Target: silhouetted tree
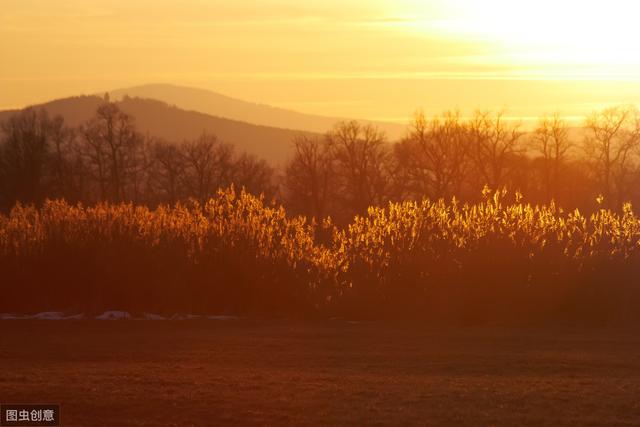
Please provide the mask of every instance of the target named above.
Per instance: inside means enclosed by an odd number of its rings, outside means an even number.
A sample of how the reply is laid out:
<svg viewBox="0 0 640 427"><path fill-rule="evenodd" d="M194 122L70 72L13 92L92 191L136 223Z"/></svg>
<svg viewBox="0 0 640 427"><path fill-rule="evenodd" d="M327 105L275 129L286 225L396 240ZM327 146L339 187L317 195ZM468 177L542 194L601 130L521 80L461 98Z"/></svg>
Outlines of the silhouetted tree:
<svg viewBox="0 0 640 427"><path fill-rule="evenodd" d="M568 150L572 147L572 143L569 138L568 129L566 123L558 113L551 116L546 116L539 119L538 125L534 132L532 139L534 150L540 154L542 158L543 189L546 202L553 198L557 200L560 187L561 172L566 162Z"/></svg>
<svg viewBox="0 0 640 427"><path fill-rule="evenodd" d="M65 125L62 117L58 116L51 121L50 146L50 151L48 172L49 190L47 197L54 198L63 198L69 201L79 201L85 199L85 182L86 168L82 156L76 130Z"/></svg>
<svg viewBox="0 0 640 427"><path fill-rule="evenodd" d="M355 121L339 123L327 134L327 138L335 165L336 191L336 199L341 202L346 216L365 212L369 206L386 202L389 182L388 174L390 155L390 148L384 134L371 125L362 125Z"/></svg>
<svg viewBox="0 0 640 427"><path fill-rule="evenodd" d="M136 131L133 118L125 113L115 103L104 103L97 108L96 116L82 126L81 131L84 141L83 151L93 178L97 181L101 200L121 201L130 198L132 194L127 194L127 190L133 190L133 186L139 165L139 151L143 141L142 136Z"/></svg>
<svg viewBox="0 0 640 427"><path fill-rule="evenodd" d="M272 198L276 193L276 187L274 184L274 169L263 159L258 159L256 156L244 153L235 161L233 172L233 177L232 182L239 188L245 188L245 190L253 194L258 195L262 194L268 199Z"/></svg>
<svg viewBox="0 0 640 427"><path fill-rule="evenodd" d="M318 137L301 136L294 139L293 144L294 150L293 157L286 167L285 176L286 198L290 207L295 211L320 219L324 218L330 211L330 206L335 193L335 182L334 177L335 167L329 143L325 139Z"/></svg>
<svg viewBox="0 0 640 427"><path fill-rule="evenodd" d="M467 174L469 158L469 133L466 125L462 121L458 112L446 112L442 117L438 117L428 120L422 112L418 112L411 124L409 135L395 147L395 152L399 165L403 170L402 176L412 196L418 198L428 196L435 199L456 196L460 197L464 181Z"/></svg>
<svg viewBox="0 0 640 427"><path fill-rule="evenodd" d="M638 149L640 145L640 117L637 110L633 107L619 106L606 109L598 113L594 113L587 118L586 125L589 132L585 140L585 148L587 155L591 162L592 171L608 206L621 203L630 190L630 185L637 177L640 166L638 155Z"/></svg>
<svg viewBox="0 0 640 427"><path fill-rule="evenodd" d="M46 195L45 181L52 127L51 122L46 111L27 108L12 116L2 125L3 137L1 151L1 157L0 180L4 197L4 202L10 206L19 201L26 203L40 203Z"/></svg>
<svg viewBox="0 0 640 427"><path fill-rule="evenodd" d="M178 144L158 141L153 144L152 151L153 161L150 174L150 185L156 197L159 201L174 204L184 197L185 191L185 182L184 184L186 164L183 151Z"/></svg>
<svg viewBox="0 0 640 427"><path fill-rule="evenodd" d="M232 182L234 169L233 158L233 147L219 141L215 135L204 133L194 141L186 141L183 145L182 149L185 168L183 179L188 193L202 202L213 196L220 187L226 187Z"/></svg>

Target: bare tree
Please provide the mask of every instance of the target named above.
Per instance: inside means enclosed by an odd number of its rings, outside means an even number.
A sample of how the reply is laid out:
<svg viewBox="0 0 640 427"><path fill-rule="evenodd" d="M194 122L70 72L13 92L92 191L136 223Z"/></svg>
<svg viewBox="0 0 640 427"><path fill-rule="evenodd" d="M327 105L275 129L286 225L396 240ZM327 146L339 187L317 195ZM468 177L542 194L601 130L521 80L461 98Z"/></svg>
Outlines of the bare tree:
<svg viewBox="0 0 640 427"><path fill-rule="evenodd" d="M77 137L77 133L75 129L66 126L62 117L58 116L53 118L50 124L50 149L48 173L49 189L48 197L59 198L63 198L70 201L78 201L84 199L84 182L85 167Z"/></svg>
<svg viewBox="0 0 640 427"><path fill-rule="evenodd" d="M355 121L339 123L327 134L327 138L335 165L336 191L336 198L341 201L348 215L365 212L369 206L385 203L389 184L388 173L390 154L390 148L384 134L371 125L362 125Z"/></svg>
<svg viewBox="0 0 640 427"><path fill-rule="evenodd" d="M81 132L85 142L85 154L87 158L94 178L98 183L101 199L105 200L122 201L127 197L127 186L131 183L138 164L138 151L144 138L135 130L133 118L121 111L116 104L105 102L97 109L96 116L82 126Z"/></svg>
<svg viewBox="0 0 640 427"><path fill-rule="evenodd" d="M232 182L234 169L233 158L233 147L219 141L215 135L204 133L194 141L188 141L183 144L182 150L185 168L184 175L184 182L188 193L203 202L214 195L219 188L228 185Z"/></svg>
<svg viewBox="0 0 640 427"><path fill-rule="evenodd" d="M472 144L470 151L479 180L484 181L481 185L485 184L494 189L504 186L509 172L509 160L520 153L519 142L523 134L519 129L519 124L510 125L505 120L503 111L493 114L488 111L477 111L469 124Z"/></svg>
<svg viewBox="0 0 640 427"><path fill-rule="evenodd" d="M594 113L587 118L586 125L589 132L585 140L585 150L591 161L592 171L601 189L606 202L610 207L614 202L618 204L622 202L624 197L628 192L630 184L638 173L639 169L638 151L640 144L640 118L638 112L635 108L627 106L619 106L606 109L598 113Z"/></svg>
<svg viewBox="0 0 640 427"><path fill-rule="evenodd" d="M233 175L233 184L255 195L263 195L267 198L272 198L276 193L277 188L274 184L274 170L264 159L260 159L253 155L244 153L234 162Z"/></svg>
<svg viewBox="0 0 640 427"><path fill-rule="evenodd" d="M334 163L329 143L324 139L318 137L300 136L293 140L294 151L293 158L286 167L285 176L285 182L288 203L296 211L321 219L328 215L333 194L334 186Z"/></svg>
<svg viewBox="0 0 640 427"><path fill-rule="evenodd" d="M408 137L395 146L395 152L400 166L403 170L403 176L410 191L415 197L421 197L427 195L435 199L444 197L459 196L465 179L468 167L469 132L465 123L463 123L458 112L445 112L442 117L438 117L428 120L422 112L417 112L414 118Z"/></svg>
<svg viewBox="0 0 640 427"><path fill-rule="evenodd" d="M27 108L9 118L2 126L3 133L1 178L3 190L7 204L12 205L16 200L29 203L41 201L45 195L45 183L46 171L49 153L49 145L51 133L51 122L46 111Z"/></svg>
<svg viewBox="0 0 640 427"><path fill-rule="evenodd" d="M543 165L543 182L545 197L547 201L551 199L557 199L560 183L560 177L561 171L567 159L567 153L572 148L572 143L569 138L569 133L567 125L564 119L557 112L551 116L545 116L540 119L532 137L533 147L542 157Z"/></svg>
<svg viewBox="0 0 640 427"><path fill-rule="evenodd" d="M161 141L157 141L153 144L152 151L153 160L150 175L150 184L160 201L174 204L181 199L184 194L184 178L186 165L183 152L178 144Z"/></svg>

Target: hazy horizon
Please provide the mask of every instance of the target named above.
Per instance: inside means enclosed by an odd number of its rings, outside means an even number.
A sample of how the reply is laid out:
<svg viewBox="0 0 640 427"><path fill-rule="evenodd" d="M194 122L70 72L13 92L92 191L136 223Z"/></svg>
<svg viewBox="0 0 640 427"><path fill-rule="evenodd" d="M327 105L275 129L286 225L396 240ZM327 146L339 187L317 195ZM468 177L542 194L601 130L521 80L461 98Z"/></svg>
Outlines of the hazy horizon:
<svg viewBox="0 0 640 427"><path fill-rule="evenodd" d="M605 7L569 1L558 5L549 1L533 3L494 0L478 5L466 0L422 2L417 1L359 0L347 3L332 1L307 6L290 0L263 2L244 0L233 3L188 0L177 6L168 2L127 2L118 0L104 4L94 0L57 3L8 0L0 20L0 38L12 41L0 44L0 54L8 59L0 72L0 109L17 108L68 96L96 93L151 83L167 83L211 90L234 98L317 115L406 123L417 108L433 115L445 109L471 111L477 108L506 109L512 117L530 118L556 111L577 118L609 104L634 103L640 94L640 57L632 50L639 31L630 23L640 7L624 0L614 0Z"/></svg>

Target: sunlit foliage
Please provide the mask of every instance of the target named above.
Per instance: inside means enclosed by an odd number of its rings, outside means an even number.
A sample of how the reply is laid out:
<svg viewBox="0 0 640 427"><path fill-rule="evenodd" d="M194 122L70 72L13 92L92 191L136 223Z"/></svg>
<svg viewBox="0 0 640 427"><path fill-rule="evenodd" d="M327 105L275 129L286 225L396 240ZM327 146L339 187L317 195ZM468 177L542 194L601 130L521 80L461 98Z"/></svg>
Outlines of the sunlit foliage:
<svg viewBox="0 0 640 427"><path fill-rule="evenodd" d="M534 318L576 316L596 319L631 316L639 294L634 284L640 270L640 220L627 203L621 213L603 209L587 217L576 210L569 213L553 205L533 206L524 202L521 195L485 189L483 201L470 205L451 200L392 203L385 207L373 207L343 228L335 227L329 218L317 224L302 217L288 217L284 208L267 204L261 198L229 188L203 204L196 202L150 208L128 204L70 205L63 201L47 201L41 209L17 205L8 216L0 216L0 254L2 310L69 309L97 310L111 308L167 312L178 311L350 316L365 317L406 316L460 321L523 320ZM320 242L317 235L330 235Z"/></svg>

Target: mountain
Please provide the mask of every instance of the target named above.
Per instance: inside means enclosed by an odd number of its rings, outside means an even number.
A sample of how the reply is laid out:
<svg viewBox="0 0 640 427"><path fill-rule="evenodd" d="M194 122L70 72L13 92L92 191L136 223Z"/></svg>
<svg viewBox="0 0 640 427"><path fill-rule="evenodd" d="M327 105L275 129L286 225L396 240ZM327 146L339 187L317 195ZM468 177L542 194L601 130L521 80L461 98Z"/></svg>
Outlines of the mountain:
<svg viewBox="0 0 640 427"><path fill-rule="evenodd" d="M179 141L195 138L205 131L215 134L220 140L234 145L239 152L246 151L279 166L288 159L292 150L292 139L299 135L317 135L310 132L256 125L197 112L184 110L156 100L126 97L117 103L122 110L135 118L136 127L141 133L170 141ZM51 116L62 115L68 125L75 127L93 117L103 98L96 96L81 96L48 102L34 107L46 109ZM18 110L0 111L0 122L4 121Z"/></svg>
<svg viewBox="0 0 640 427"><path fill-rule="evenodd" d="M329 130L338 122L345 119L306 114L298 112L240 100L203 89L163 84L149 84L108 92L112 99L122 99L126 96L160 100L183 109L196 111L219 117L223 117L259 125L288 129L299 129L313 132L324 133ZM386 133L392 141L401 138L406 133L406 126L399 124L384 122L377 122L361 120L361 122L375 125Z"/></svg>

